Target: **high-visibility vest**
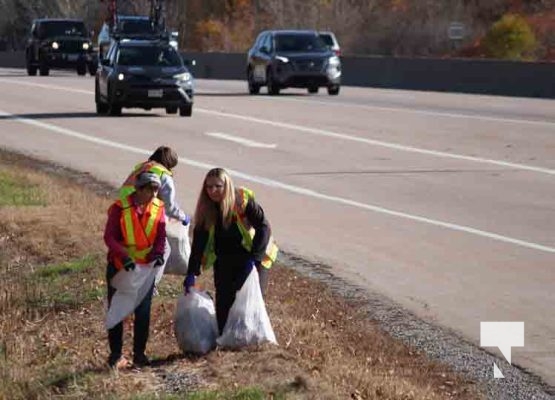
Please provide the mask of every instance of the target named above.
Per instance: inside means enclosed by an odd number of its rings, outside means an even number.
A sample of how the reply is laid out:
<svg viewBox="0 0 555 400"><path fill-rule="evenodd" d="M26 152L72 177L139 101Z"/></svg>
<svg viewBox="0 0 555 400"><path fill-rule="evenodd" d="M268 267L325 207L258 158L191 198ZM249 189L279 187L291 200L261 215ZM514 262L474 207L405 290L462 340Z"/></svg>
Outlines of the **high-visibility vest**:
<svg viewBox="0 0 555 400"><path fill-rule="evenodd" d="M131 195L135 190L135 186L134 186L136 179L141 173L146 172L150 172L154 173L161 179L163 174L167 174L171 176L172 172L160 163L153 161L146 161L136 165L131 173L121 187L119 191L119 199Z"/></svg>
<svg viewBox="0 0 555 400"><path fill-rule="evenodd" d="M254 199L254 192L246 188L239 188L236 192L236 200L232 212L232 219L237 225L242 237L242 245L247 251L251 252L255 230L247 219L245 212L249 199ZM201 263L204 269L212 267L216 259L215 244L215 227L213 224L209 229L208 239L202 256ZM265 255L260 264L269 269L276 260L279 249L271 235L265 250Z"/></svg>
<svg viewBox="0 0 555 400"><path fill-rule="evenodd" d="M140 219L132 205L131 196L127 196L120 199L114 203L122 208L122 212L120 220L120 225L123 237L123 243L134 262L144 264L148 263L147 256L151 251L157 235L158 228L158 224L163 215L163 201L155 198L147 205ZM122 260L117 258L113 261L117 269L121 269L123 265Z"/></svg>

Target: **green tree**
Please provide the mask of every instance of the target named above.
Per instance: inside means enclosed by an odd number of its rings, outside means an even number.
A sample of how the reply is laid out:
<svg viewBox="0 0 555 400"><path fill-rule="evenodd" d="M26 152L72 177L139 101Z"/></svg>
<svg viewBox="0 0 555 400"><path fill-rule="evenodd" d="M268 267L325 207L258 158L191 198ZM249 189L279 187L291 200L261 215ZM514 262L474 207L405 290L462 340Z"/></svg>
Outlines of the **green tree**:
<svg viewBox="0 0 555 400"><path fill-rule="evenodd" d="M488 55L495 58L516 60L527 59L531 59L536 48L537 44L534 33L525 19L519 15L511 14L506 14L499 20L495 22L483 40L483 45Z"/></svg>

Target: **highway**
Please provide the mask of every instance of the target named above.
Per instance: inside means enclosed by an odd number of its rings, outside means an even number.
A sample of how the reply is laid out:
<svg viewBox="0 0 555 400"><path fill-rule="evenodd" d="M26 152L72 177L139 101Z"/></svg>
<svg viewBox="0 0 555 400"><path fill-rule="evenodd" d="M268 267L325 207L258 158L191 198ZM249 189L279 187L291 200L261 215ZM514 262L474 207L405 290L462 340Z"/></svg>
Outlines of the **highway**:
<svg viewBox="0 0 555 400"><path fill-rule="evenodd" d="M27 77L22 70L0 69L0 146L83 171L116 185L121 183L134 164L145 159L159 144L174 146L181 158L175 173L180 204L192 214L205 172L214 165L229 168L237 184L253 188L269 219L280 247L309 261L330 266L334 274L357 285L385 295L429 321L452 328L479 345L481 321L525 321L525 347L513 349L511 360L555 384L555 100L342 87L340 96L328 96L324 89L314 96L300 90L286 90L279 96L248 96L245 81L196 81L196 101L191 119L167 114L162 110L123 110L122 117L98 117L94 110L94 78L53 71L50 77Z"/></svg>

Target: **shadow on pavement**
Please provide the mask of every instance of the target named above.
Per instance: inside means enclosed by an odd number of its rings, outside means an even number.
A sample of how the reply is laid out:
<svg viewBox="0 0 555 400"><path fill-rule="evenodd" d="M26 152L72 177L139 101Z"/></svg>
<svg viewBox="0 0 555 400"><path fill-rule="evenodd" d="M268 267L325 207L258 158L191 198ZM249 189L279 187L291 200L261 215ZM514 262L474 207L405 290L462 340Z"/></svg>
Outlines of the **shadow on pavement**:
<svg viewBox="0 0 555 400"><path fill-rule="evenodd" d="M4 115L0 115L0 120L31 119L41 120L46 119L61 119L84 118L113 118L140 117L159 117L160 115L153 113L127 113L123 112L121 116L109 116L99 115L95 112L64 112L60 113L36 113L22 114Z"/></svg>

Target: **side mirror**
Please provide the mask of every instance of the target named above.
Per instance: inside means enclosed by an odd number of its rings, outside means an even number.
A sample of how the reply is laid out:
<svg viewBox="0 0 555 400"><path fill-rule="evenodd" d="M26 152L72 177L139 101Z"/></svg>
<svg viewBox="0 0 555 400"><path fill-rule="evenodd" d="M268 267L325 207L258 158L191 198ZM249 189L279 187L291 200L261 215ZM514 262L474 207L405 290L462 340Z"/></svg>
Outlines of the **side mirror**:
<svg viewBox="0 0 555 400"><path fill-rule="evenodd" d="M270 53L269 52L268 48L266 46L262 46L260 49L260 52L266 54Z"/></svg>
<svg viewBox="0 0 555 400"><path fill-rule="evenodd" d="M104 58L100 60L101 65L104 66L109 66L110 64L110 60L108 58Z"/></svg>

